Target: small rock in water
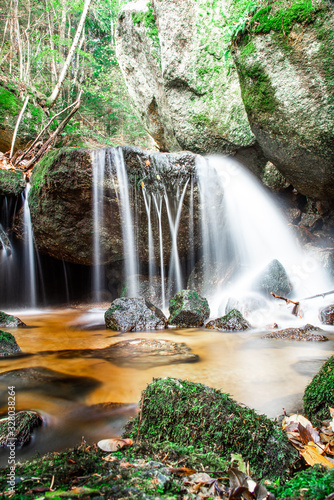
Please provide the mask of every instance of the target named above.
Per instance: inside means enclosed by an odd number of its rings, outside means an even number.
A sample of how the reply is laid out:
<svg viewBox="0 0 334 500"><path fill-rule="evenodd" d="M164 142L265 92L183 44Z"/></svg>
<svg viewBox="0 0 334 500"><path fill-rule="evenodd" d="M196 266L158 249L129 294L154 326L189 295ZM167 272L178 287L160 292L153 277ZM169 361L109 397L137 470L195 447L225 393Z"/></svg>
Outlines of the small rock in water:
<svg viewBox="0 0 334 500"><path fill-rule="evenodd" d="M168 324L184 328L199 327L204 324L205 320L209 318L210 312L208 301L196 292L191 290L180 290L169 302L169 308L170 316L168 320Z"/></svg>
<svg viewBox="0 0 334 500"><path fill-rule="evenodd" d="M309 324L305 326L300 328L288 328L277 331L271 332L265 335L263 338L269 338L290 340L305 341L315 341L319 342L328 340L327 336L317 333L313 332L322 332L322 330Z"/></svg>
<svg viewBox="0 0 334 500"><path fill-rule="evenodd" d="M43 420L40 414L34 411L20 411L11 418L11 417L4 418L0 420L0 447L7 447L15 442L15 446L21 446L27 445L31 441L34 430L43 424Z"/></svg>
<svg viewBox="0 0 334 500"><path fill-rule="evenodd" d="M215 329L223 332L238 331L244 331L249 329L252 327L249 323L242 315L238 310L234 309L226 315L220 318L218 318L207 323L205 327L209 329Z"/></svg>
<svg viewBox="0 0 334 500"><path fill-rule="evenodd" d="M328 325L334 325L334 304L332 304L320 310L319 314L319 318L322 323Z"/></svg>
<svg viewBox="0 0 334 500"><path fill-rule="evenodd" d="M9 315L6 313L2 311L0 311L0 327L11 328L17 328L26 327L26 325L17 317Z"/></svg>
<svg viewBox="0 0 334 500"><path fill-rule="evenodd" d="M167 319L164 315L161 310L145 299L133 298L118 298L112 302L110 307L105 314L105 319L106 327L115 331L127 332L134 331L140 331L160 329L166 328L167 324Z"/></svg>
<svg viewBox="0 0 334 500"><path fill-rule="evenodd" d="M6 332L0 330L0 357L11 356L9 355L14 355L21 352L21 350L16 341L14 336L10 333Z"/></svg>

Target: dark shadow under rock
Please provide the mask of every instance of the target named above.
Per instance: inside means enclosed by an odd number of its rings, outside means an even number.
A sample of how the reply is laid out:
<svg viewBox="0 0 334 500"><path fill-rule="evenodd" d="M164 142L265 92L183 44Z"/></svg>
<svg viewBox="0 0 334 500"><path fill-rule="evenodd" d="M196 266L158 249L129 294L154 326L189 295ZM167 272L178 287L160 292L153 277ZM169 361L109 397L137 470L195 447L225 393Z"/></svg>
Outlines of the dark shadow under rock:
<svg viewBox="0 0 334 500"><path fill-rule="evenodd" d="M76 400L91 392L101 384L98 380L88 377L75 376L59 372L39 366L36 367L24 368L5 372L0 375L0 392L7 393L8 386L15 386L17 393L21 391L32 391L41 393L47 396L60 398L68 400Z"/></svg>
<svg viewBox="0 0 334 500"><path fill-rule="evenodd" d="M35 429L43 425L43 420L41 415L34 411L21 411L12 416L6 417L0 420L0 447L7 447L15 444L15 447L19 446L21 447L30 443Z"/></svg>
<svg viewBox="0 0 334 500"><path fill-rule="evenodd" d="M329 340L326 336L321 334L322 330L309 324L306 325L306 326L298 328L288 328L271 332L262 337L264 338L289 340L306 341L315 341L319 342Z"/></svg>

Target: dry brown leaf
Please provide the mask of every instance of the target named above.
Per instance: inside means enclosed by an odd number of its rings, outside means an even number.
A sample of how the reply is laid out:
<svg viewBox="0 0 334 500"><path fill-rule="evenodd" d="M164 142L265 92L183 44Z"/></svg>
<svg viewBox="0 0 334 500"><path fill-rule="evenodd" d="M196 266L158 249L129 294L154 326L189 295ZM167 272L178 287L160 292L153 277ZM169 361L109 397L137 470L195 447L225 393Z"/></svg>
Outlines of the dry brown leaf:
<svg viewBox="0 0 334 500"><path fill-rule="evenodd" d="M307 463L312 466L317 465L315 464L321 465L329 469L334 468L334 465L331 460L330 460L326 457L325 457L321 454L323 450L320 449L319 446L313 443L310 443L305 445L304 449L305 450L301 452L301 454Z"/></svg>
<svg viewBox="0 0 334 500"><path fill-rule="evenodd" d="M190 476L196 473L197 472L196 470L184 467L181 467L177 468L169 468L170 471L178 475L185 476Z"/></svg>
<svg viewBox="0 0 334 500"><path fill-rule="evenodd" d="M284 418L282 422L283 431L289 424L294 423L299 423L303 425L305 427L309 425L311 427L313 427L310 421L303 416L298 414L294 414L289 417L284 417Z"/></svg>
<svg viewBox="0 0 334 500"><path fill-rule="evenodd" d="M112 455L108 455L104 457L102 457L102 461L103 460L107 462L111 462L119 460L118 458Z"/></svg>
<svg viewBox="0 0 334 500"><path fill-rule="evenodd" d="M122 448L125 446L129 446L133 445L133 441L134 440L130 439L112 438L114 439L107 439L101 440L97 443L98 447L104 451L110 452L114 452L118 451L118 449Z"/></svg>

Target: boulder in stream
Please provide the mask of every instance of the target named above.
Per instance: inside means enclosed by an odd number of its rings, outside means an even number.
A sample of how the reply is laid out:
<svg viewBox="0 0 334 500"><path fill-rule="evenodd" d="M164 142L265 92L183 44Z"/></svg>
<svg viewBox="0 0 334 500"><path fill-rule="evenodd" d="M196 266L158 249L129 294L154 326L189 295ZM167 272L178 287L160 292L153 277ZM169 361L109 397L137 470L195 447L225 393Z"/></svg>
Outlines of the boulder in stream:
<svg viewBox="0 0 334 500"><path fill-rule="evenodd" d="M280 425L263 415L260 415L253 410L237 403L226 394L218 390L198 383L172 378L155 379L146 388L139 403L142 407L142 412L126 425L124 437L136 439L139 432L139 440L151 443L168 442L177 444L181 446L189 446L207 453L214 451L229 462L233 453L241 454L244 460L249 463L255 478L282 478L287 476L287 472L298 457L298 452L291 446Z"/></svg>
<svg viewBox="0 0 334 500"><path fill-rule="evenodd" d="M33 436L34 430L43 425L43 420L40 414L34 411L18 411L15 415L0 419L0 447L7 447L15 443L15 446L23 446L29 444Z"/></svg>
<svg viewBox="0 0 334 500"><path fill-rule="evenodd" d="M134 331L140 331L162 329L166 328L167 323L167 319L164 315L161 310L145 299L135 298L118 298L113 301L110 307L105 314L105 319L106 327L115 331L127 332Z"/></svg>
<svg viewBox="0 0 334 500"><path fill-rule="evenodd" d="M209 317L210 313L209 305L207 299L200 296L197 292L190 290L180 290L169 302L169 309L170 315L168 320L168 324L183 328L198 327L203 326L204 322Z"/></svg>
<svg viewBox="0 0 334 500"><path fill-rule="evenodd" d="M260 274L257 278L253 284L253 289L263 293L267 296L272 292L277 295L288 297L292 291L292 286L289 280L288 276L284 267L276 258L270 262Z"/></svg>
<svg viewBox="0 0 334 500"><path fill-rule="evenodd" d="M21 352L21 350L16 341L14 336L11 333L0 330L0 357L11 356L9 355L14 355Z"/></svg>
<svg viewBox="0 0 334 500"><path fill-rule="evenodd" d="M334 304L332 304L320 310L319 314L319 318L322 323L328 325L334 325Z"/></svg>
<svg viewBox="0 0 334 500"><path fill-rule="evenodd" d="M265 335L263 338L268 338L289 340L321 342L322 341L327 341L329 338L321 334L324 331L312 325L308 324L306 326L298 328L288 328L280 330L276 330Z"/></svg>
<svg viewBox="0 0 334 500"><path fill-rule="evenodd" d="M304 412L314 425L318 425L322 421L331 418L329 407L334 408L334 356L331 356L323 365L319 371L314 377L308 386L306 387L303 398L304 406Z"/></svg>
<svg viewBox="0 0 334 500"><path fill-rule="evenodd" d="M2 311L0 311L0 327L11 328L17 328L26 327L26 326L18 317L12 316Z"/></svg>
<svg viewBox="0 0 334 500"><path fill-rule="evenodd" d="M238 332L247 330L251 328L251 326L247 320L243 317L239 310L233 309L229 313L222 317L208 322L205 327L209 329L215 329L224 332L229 332L234 331Z"/></svg>

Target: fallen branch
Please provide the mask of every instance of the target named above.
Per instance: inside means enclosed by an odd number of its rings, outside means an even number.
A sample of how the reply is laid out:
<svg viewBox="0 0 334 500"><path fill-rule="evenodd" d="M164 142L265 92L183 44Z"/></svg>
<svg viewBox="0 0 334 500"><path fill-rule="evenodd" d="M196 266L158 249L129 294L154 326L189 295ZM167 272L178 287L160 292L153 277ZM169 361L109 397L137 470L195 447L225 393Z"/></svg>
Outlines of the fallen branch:
<svg viewBox="0 0 334 500"><path fill-rule="evenodd" d="M282 300L284 300L287 304L290 303L294 304L294 306L292 310L292 314L296 316L297 316L300 310L300 302L298 301L294 301L290 299L280 296L276 295L272 292L269 293L275 298Z"/></svg>
<svg viewBox="0 0 334 500"><path fill-rule="evenodd" d="M24 172L26 172L31 169L31 168L45 153L49 147L51 147L56 138L62 131L70 120L78 110L80 108L80 104L81 92L80 93L77 100L74 104L74 106L69 114L60 124L54 132L46 142L42 146L36 154L28 163L25 168Z"/></svg>
<svg viewBox="0 0 334 500"><path fill-rule="evenodd" d="M315 298L324 297L331 294L334 294L334 290L332 290L327 292L321 293L316 295L301 299L302 300L309 300Z"/></svg>
<svg viewBox="0 0 334 500"><path fill-rule="evenodd" d="M10 161L13 155L13 154L16 138L19 126L20 123L25 110L29 100L29 95L27 95L24 102L23 106L19 114L14 131L12 141L10 153L9 157Z"/></svg>

